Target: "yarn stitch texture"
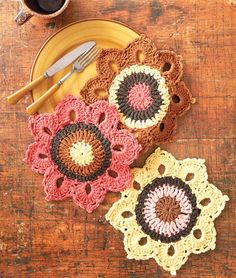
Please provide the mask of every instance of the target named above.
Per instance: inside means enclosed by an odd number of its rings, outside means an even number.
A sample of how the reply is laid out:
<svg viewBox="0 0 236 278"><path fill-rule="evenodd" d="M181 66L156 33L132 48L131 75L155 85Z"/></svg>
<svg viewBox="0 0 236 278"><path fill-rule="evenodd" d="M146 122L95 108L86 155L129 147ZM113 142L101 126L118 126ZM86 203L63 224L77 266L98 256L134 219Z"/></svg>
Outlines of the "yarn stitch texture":
<svg viewBox="0 0 236 278"><path fill-rule="evenodd" d="M46 195L46 200L63 200L71 196L75 203L90 213L102 202L107 191L117 192L130 187L131 181L131 171L129 166L137 157L141 150L141 146L131 133L123 129L118 129L118 113L114 105L112 105L105 101L100 101L88 106L81 100L70 95L57 105L55 114L43 114L29 117L29 128L34 138L35 142L27 148L25 162L29 164L32 170L36 172L44 175L43 184Z"/></svg>
<svg viewBox="0 0 236 278"><path fill-rule="evenodd" d="M177 124L177 118L185 113L195 101L185 84L181 79L183 71L182 57L171 51L165 50L158 50L152 41L144 35L131 42L124 50L112 49L108 49L102 50L97 60L97 69L98 75L87 82L81 92L83 98L88 105L99 100L107 100L116 106L119 112L120 125L132 132L144 148L148 147L154 144L160 144L171 140L175 132Z"/></svg>
<svg viewBox="0 0 236 278"><path fill-rule="evenodd" d="M187 260L191 253L198 254L203 253L211 249L215 249L216 235L216 231L214 225L215 218L219 216L229 198L213 185L208 182L208 177L204 160L195 158L191 159L177 160L169 153L158 148L147 160L143 168L136 168L132 170L133 176L131 188L123 191L121 199L115 203L113 205L106 215L106 219L111 223L113 227L124 233L124 245L128 259L145 260L154 258L158 264L173 275L177 274L176 273Z"/></svg>

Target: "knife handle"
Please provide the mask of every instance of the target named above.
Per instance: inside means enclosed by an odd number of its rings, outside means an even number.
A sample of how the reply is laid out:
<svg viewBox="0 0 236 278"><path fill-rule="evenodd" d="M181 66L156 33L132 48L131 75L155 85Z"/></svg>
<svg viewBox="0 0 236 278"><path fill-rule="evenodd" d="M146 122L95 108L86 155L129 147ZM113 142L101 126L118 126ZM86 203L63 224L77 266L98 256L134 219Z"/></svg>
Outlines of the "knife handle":
<svg viewBox="0 0 236 278"><path fill-rule="evenodd" d="M45 94L44 94L33 103L26 108L27 113L31 115L36 113L41 107L48 98L59 88L61 84L59 83L54 84Z"/></svg>
<svg viewBox="0 0 236 278"><path fill-rule="evenodd" d="M30 83L28 84L24 87L12 94L13 95L8 96L7 101L10 104L15 104L24 96L35 87L42 82L42 80L46 79L46 78L43 74L36 79Z"/></svg>

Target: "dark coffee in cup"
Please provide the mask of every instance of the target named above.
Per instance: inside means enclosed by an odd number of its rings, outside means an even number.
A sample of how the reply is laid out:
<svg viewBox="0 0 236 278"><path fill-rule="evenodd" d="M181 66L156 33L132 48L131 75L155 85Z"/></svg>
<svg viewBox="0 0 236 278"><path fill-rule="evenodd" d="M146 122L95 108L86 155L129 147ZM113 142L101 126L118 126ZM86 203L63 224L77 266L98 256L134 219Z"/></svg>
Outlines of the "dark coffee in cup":
<svg viewBox="0 0 236 278"><path fill-rule="evenodd" d="M25 3L28 7L29 9L34 11L37 13L44 14L48 14L53 13L57 11L62 7L65 2L65 0L26 0Z"/></svg>
<svg viewBox="0 0 236 278"><path fill-rule="evenodd" d="M15 20L18 25L22 25L23 24L29 19L33 16L35 16L41 18L47 19L47 20L55 17L62 13L67 7L70 1L71 0L18 0L22 3L22 8L15 18Z"/></svg>

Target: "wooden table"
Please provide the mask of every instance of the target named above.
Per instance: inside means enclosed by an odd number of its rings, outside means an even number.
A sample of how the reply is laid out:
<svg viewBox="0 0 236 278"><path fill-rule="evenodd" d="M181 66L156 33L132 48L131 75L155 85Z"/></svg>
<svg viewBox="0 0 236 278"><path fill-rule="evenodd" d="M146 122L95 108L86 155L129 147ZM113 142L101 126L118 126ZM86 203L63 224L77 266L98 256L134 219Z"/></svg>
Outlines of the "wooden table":
<svg viewBox="0 0 236 278"><path fill-rule="evenodd" d="M63 15L48 22L33 18L22 27L17 27L13 20L14 16L20 8L20 4L15 0L0 0L0 29L1 33L0 60L1 91L0 114L0 235L0 277L122 277L138 278L161 277L171 277L152 260L144 261L127 260L123 247L123 236L105 221L104 216L113 201L119 199L119 194L109 194L101 206L91 215L76 207L71 200L60 202L45 202L42 184L42 176L35 174L22 161L27 145L33 141L27 129L27 117L24 109L31 101L30 95L14 107L6 105L6 97L28 81L32 62L43 41L60 28L74 21L92 17L120 20L141 32L148 34L156 43L159 48L173 49L184 57L185 65L184 80L198 101L187 114L180 120L175 142L162 147L181 159L188 157L200 157L206 160L210 180L231 198L222 214L216 221L216 228L218 233L216 250L200 255L191 255L188 261L178 273L176 277L236 277L236 205L235 201L236 191L236 84L235 80L236 66L236 0L202 0L198 1L182 0L161 1L151 0L74 0Z"/></svg>

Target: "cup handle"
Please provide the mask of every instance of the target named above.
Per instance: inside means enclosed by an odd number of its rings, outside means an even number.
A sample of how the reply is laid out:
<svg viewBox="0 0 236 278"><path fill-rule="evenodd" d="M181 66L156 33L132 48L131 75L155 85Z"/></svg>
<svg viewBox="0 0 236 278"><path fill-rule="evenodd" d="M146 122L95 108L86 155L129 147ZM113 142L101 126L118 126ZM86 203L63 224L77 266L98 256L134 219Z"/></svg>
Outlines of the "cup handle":
<svg viewBox="0 0 236 278"><path fill-rule="evenodd" d="M22 9L17 15L15 18L15 23L16 21L17 25L21 25L23 24L32 17L32 13L31 15L30 12L24 9Z"/></svg>

